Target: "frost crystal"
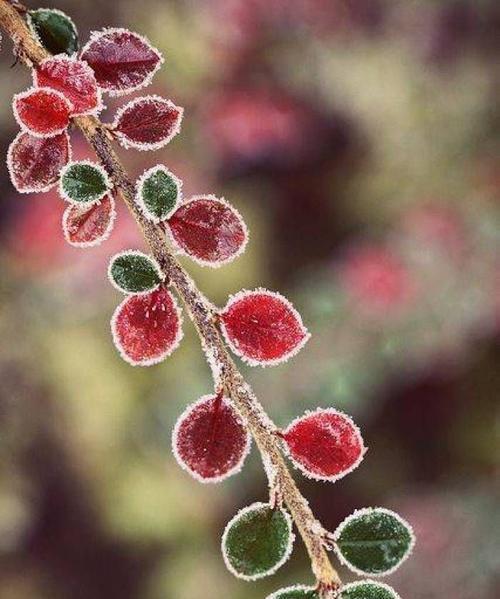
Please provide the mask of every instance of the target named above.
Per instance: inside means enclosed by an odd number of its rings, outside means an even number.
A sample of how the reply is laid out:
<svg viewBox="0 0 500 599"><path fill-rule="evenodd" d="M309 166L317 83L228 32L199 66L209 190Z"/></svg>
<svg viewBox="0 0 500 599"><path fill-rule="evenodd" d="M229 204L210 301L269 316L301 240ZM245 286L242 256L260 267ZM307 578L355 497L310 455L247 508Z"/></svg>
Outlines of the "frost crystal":
<svg viewBox="0 0 500 599"><path fill-rule="evenodd" d="M23 132L18 134L9 147L7 158L7 163L10 177L13 184L19 192L24 193L48 191L57 184L61 170L70 160L71 152L67 133L63 133L54 137L44 139L32 136L28 133Z"/></svg>
<svg viewBox="0 0 500 599"><path fill-rule="evenodd" d="M249 364L253 366L257 365L266 366L282 363L299 351L309 339L310 335L304 326L300 316L289 301L280 294L263 289L259 289L252 291L243 291L231 297L221 314L221 328L224 336L233 351Z"/></svg>
<svg viewBox="0 0 500 599"><path fill-rule="evenodd" d="M68 206L64 213L62 224L64 236L68 243L76 247L90 247L98 245L108 238L112 230L116 216L115 203L112 195L108 194L99 202L94 204L89 207L85 205L72 205Z"/></svg>
<svg viewBox="0 0 500 599"><path fill-rule="evenodd" d="M305 475L314 479L333 482L343 477L354 470L361 462L366 451L360 431L350 417L332 408L328 409L320 408L294 420L282 434L285 446L292 461Z"/></svg>
<svg viewBox="0 0 500 599"><path fill-rule="evenodd" d="M47 88L33 88L14 96L13 105L13 109L16 120L23 130L37 137L52 137L61 133L68 127L71 110L71 105L60 92Z"/></svg>
<svg viewBox="0 0 500 599"><path fill-rule="evenodd" d="M171 293L163 287L150 293L127 297L116 309L111 321L111 326L113 338L122 358L134 366L149 366L161 362L173 352L178 346L183 337L181 312Z"/></svg>
<svg viewBox="0 0 500 599"><path fill-rule="evenodd" d="M46 58L33 72L34 83L35 87L48 87L62 93L72 106L72 116L92 114L96 114L102 109L101 98L93 72L87 63L62 55Z"/></svg>
<svg viewBox="0 0 500 599"><path fill-rule="evenodd" d="M239 416L231 405L228 399L218 395L206 395L188 407L178 420L173 432L172 443L173 452L180 465L195 478L203 483L214 482L219 482L240 471L251 446L251 438Z"/></svg>
<svg viewBox="0 0 500 599"><path fill-rule="evenodd" d="M239 511L227 525L222 538L222 549L224 560L229 571L239 578L250 581L259 579L273 574L287 561L291 554L295 537L292 531L292 521L290 515L282 508L272 508L269 504L261 503L255 503Z"/></svg>
<svg viewBox="0 0 500 599"><path fill-rule="evenodd" d="M162 65L163 59L158 50L152 46L146 38L123 28L109 28L97 32L93 32L89 41L82 50L81 58L89 63L95 74L99 87L104 90L116 95L128 93L148 85L156 72Z"/></svg>
<svg viewBox="0 0 500 599"><path fill-rule="evenodd" d="M158 96L145 96L133 100L121 108L117 113L112 128L120 142L126 148L133 148L141 150L157 150L169 143L173 137L179 133L183 115L183 108L177 106L170 101Z"/></svg>
<svg viewBox="0 0 500 599"><path fill-rule="evenodd" d="M218 267L230 262L243 253L248 241L248 231L240 214L228 203L211 195L207 196L196 196L188 200L179 207L169 220L168 225L172 240L180 252L190 257L198 263L205 266Z"/></svg>

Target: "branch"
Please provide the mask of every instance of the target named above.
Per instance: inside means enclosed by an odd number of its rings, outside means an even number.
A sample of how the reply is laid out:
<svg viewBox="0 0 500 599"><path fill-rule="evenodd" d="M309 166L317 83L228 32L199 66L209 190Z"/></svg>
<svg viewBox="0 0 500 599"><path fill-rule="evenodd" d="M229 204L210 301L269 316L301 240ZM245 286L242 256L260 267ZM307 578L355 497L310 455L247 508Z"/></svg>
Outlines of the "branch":
<svg viewBox="0 0 500 599"><path fill-rule="evenodd" d="M231 397L237 409L244 419L258 447L274 493L278 493L288 507L309 554L313 571L321 592L340 588L340 580L328 557L325 547L324 531L297 487L282 456L279 440L275 433L276 428L231 358L216 326L210 305L187 272L180 264L166 242L165 234L161 227L152 223L145 218L135 202L135 187L114 150L105 127L96 117L74 117L74 122L81 130L119 191L129 211L137 223L152 253L165 275L183 301L196 328L205 351L216 383L221 385ZM17 53L28 66L35 66L49 55L33 37L25 22L14 7L6 0L0 0L0 25L14 42Z"/></svg>

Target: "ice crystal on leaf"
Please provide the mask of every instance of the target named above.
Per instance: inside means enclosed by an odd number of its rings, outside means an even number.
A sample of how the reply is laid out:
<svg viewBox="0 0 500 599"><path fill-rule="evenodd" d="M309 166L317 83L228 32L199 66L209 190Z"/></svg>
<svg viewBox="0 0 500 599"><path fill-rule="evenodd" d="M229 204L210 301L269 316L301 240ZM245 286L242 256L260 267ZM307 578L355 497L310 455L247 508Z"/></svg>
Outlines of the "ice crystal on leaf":
<svg viewBox="0 0 500 599"><path fill-rule="evenodd" d="M149 366L161 362L177 348L182 338L182 318L180 310L172 294L164 286L156 290L145 294L129 296L118 306L111 320L111 324L113 339L123 359L135 366Z"/></svg>
<svg viewBox="0 0 500 599"><path fill-rule="evenodd" d="M13 109L16 120L23 130L37 137L52 137L61 133L68 127L72 107L61 92L48 88L33 88L15 95L13 102Z"/></svg>
<svg viewBox="0 0 500 599"><path fill-rule="evenodd" d="M227 525L222 538L222 551L226 565L231 573L238 577L248 581L255 580L271 575L279 569L288 559L293 549L294 537L292 530L292 521L290 516L283 508L274 508L265 503L255 503L239 511Z"/></svg>
<svg viewBox="0 0 500 599"><path fill-rule="evenodd" d="M310 336L303 324L300 316L289 301L280 294L262 289L251 291L243 291L231 297L220 315L221 328L226 340L234 352L252 366L259 365L266 366L281 363L297 353L306 343Z"/></svg>
<svg viewBox="0 0 500 599"><path fill-rule="evenodd" d="M81 51L81 58L87 62L93 70L100 88L114 94L121 94L131 92L149 84L157 70L162 66L163 59L158 50L151 45L147 39L138 34L122 28L111 28L96 32L93 32L89 41Z"/></svg>
<svg viewBox="0 0 500 599"><path fill-rule="evenodd" d="M336 552L340 560L354 572L361 575L382 576L392 573L405 561L412 551L415 542L415 538L411 526L397 514L384 508L365 508L354 512L339 525L334 534Z"/></svg>
<svg viewBox="0 0 500 599"><path fill-rule="evenodd" d="M296 585L291 587L281 589L269 595L266 599L321 599L315 587L310 587L303 585Z"/></svg>
<svg viewBox="0 0 500 599"><path fill-rule="evenodd" d="M157 150L169 143L173 137L179 133L183 115L183 108L177 106L172 102L159 96L145 96L133 100L121 108L117 113L112 128L119 141L126 148L133 148L141 150Z"/></svg>
<svg viewBox="0 0 500 599"><path fill-rule="evenodd" d="M18 134L9 147L7 158L7 164L11 180L16 189L21 193L40 192L48 191L57 184L61 170L70 160L71 153L68 134L64 133L45 139L23 132Z"/></svg>
<svg viewBox="0 0 500 599"><path fill-rule="evenodd" d="M177 206L181 195L182 182L163 165L158 165L146 170L137 183L137 188L136 201L148 219L156 223L167 219L173 212Z"/></svg>
<svg viewBox="0 0 500 599"><path fill-rule="evenodd" d="M54 9L43 9L30 10L27 14L27 23L33 33L38 40L50 53L55 55L63 53L72 56L78 51L78 34L76 26L70 17L60 10Z"/></svg>
<svg viewBox="0 0 500 599"><path fill-rule="evenodd" d="M111 258L108 270L109 279L115 288L122 292L136 294L147 293L156 289L160 284L164 277L157 263L149 256L139 251L133 250L127 250L118 254Z"/></svg>
<svg viewBox="0 0 500 599"><path fill-rule="evenodd" d="M230 205L226 202L210 195L208 196L196 196L183 203L168 220L168 227L173 241L180 251L204 266L218 267L228 263L244 252L248 239L248 232L245 224L240 214Z"/></svg>
<svg viewBox="0 0 500 599"><path fill-rule="evenodd" d="M241 419L228 400L220 395L205 395L186 409L177 422L173 432L172 443L173 452L180 465L194 477L201 482L219 482L240 471L251 446L251 439Z"/></svg>
<svg viewBox="0 0 500 599"><path fill-rule="evenodd" d="M108 193L111 188L111 182L106 172L99 164L86 160L67 164L61 172L60 178L59 191L62 198L67 201L76 204L91 204L99 201Z"/></svg>
<svg viewBox="0 0 500 599"><path fill-rule="evenodd" d="M98 245L108 237L112 230L116 216L115 203L111 194L107 194L101 201L90 206L84 205L72 205L68 206L64 213L62 225L65 239L71 245L78 247L90 247Z"/></svg>
<svg viewBox="0 0 500 599"><path fill-rule="evenodd" d="M36 87L48 87L62 93L72 106L72 116L91 114L95 114L101 110L101 99L93 71L87 63L62 55L46 58L34 71L34 83Z"/></svg>
<svg viewBox="0 0 500 599"><path fill-rule="evenodd" d="M314 412L308 413L294 420L282 434L283 440L289 455L295 465L307 476L318 480L335 481L354 470L360 463L366 450L359 429L348 416L334 409L318 409Z"/></svg>

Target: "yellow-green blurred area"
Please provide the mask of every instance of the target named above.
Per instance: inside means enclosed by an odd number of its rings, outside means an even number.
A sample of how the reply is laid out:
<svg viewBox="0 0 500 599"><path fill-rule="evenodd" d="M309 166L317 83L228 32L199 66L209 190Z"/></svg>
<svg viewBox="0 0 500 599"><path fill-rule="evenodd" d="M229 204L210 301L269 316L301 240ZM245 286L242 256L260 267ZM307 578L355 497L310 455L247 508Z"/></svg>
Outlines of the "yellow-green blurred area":
<svg viewBox="0 0 500 599"><path fill-rule="evenodd" d="M262 286L285 293L299 310L314 337L291 363L270 369L244 369L278 427L315 406L336 406L354 417L370 450L356 472L332 485L296 479L323 524L332 531L353 509L379 504L396 510L413 524L418 538L414 556L387 580L406 599L494 599L498 594L500 512L497 491L500 299L499 249L500 153L500 6L496 0L161 0L118 0L111 2L59 0L54 5L74 17L84 43L91 29L121 25L146 34L167 60L150 89L186 107L182 133L161 152L120 151L133 177L161 161L183 180L185 195L212 193L235 204L248 223L252 237L245 256L217 271L185 263L208 298L222 307L230 293ZM185 317L182 346L162 365L140 369L123 362L112 344L108 320L121 298L106 280L106 264L114 251L144 246L127 211L121 209L113 236L98 249L74 249L63 241L60 224L64 205L55 192L23 197L12 189L5 166L0 169L1 254L0 363L0 599L261 599L282 585L313 582L303 545L297 541L292 559L273 577L254 584L236 580L224 569L219 540L226 522L244 505L266 499L267 485L255 447L242 473L219 485L200 485L177 466L170 450L171 429L185 406L211 390L211 377L192 326ZM31 85L28 71L20 64L14 68L10 42L3 40L0 56L0 144L3 155L17 131L10 104L11 95ZM109 122L124 99L107 97L102 119ZM75 157L91 156L77 133L72 134Z"/></svg>

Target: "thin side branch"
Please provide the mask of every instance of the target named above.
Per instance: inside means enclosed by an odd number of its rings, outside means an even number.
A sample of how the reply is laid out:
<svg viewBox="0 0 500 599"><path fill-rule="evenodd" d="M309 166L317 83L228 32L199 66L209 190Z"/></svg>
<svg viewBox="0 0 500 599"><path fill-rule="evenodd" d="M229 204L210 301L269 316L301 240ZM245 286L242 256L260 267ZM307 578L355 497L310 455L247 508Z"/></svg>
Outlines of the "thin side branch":
<svg viewBox="0 0 500 599"><path fill-rule="evenodd" d="M279 439L275 434L276 427L269 418L250 387L232 360L216 326L210 305L187 272L180 264L167 244L165 234L161 227L152 223L145 218L134 201L135 187L114 150L105 126L95 117L78 117L73 120L81 130L119 191L129 211L137 223L154 257L184 303L197 330L215 379L228 393L245 421L260 451L266 472L277 492L289 509L310 556L312 569L322 593L340 588L340 579L332 565L325 549L324 532L295 483L281 453ZM0 25L14 42L16 50L26 64L34 66L49 55L32 36L24 20L7 0L0 0Z"/></svg>

